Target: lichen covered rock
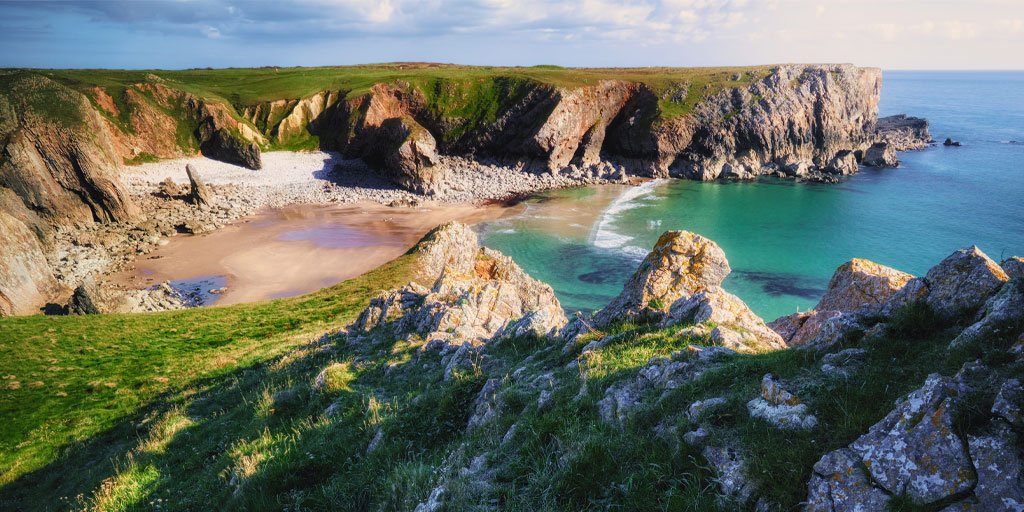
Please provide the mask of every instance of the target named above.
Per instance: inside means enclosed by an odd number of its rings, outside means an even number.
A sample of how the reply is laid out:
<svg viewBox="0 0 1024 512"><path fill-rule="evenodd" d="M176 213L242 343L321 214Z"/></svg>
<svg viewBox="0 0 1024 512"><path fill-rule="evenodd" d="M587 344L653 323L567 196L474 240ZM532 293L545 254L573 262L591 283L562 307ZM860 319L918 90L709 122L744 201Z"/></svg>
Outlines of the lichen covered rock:
<svg viewBox="0 0 1024 512"><path fill-rule="evenodd" d="M667 231L659 239L651 252L624 286L623 291L607 306L597 313L594 319L595 326L601 328L614 322L647 319L660 320L677 300L690 297L703 290L718 287L731 270L724 253L716 243L699 235L685 231Z"/></svg>
<svg viewBox="0 0 1024 512"><path fill-rule="evenodd" d="M955 252L934 267L929 270L925 277L928 289L926 301L937 314L950 316L977 309L984 305L988 298L995 294L1008 278L1002 268L975 246Z"/></svg>

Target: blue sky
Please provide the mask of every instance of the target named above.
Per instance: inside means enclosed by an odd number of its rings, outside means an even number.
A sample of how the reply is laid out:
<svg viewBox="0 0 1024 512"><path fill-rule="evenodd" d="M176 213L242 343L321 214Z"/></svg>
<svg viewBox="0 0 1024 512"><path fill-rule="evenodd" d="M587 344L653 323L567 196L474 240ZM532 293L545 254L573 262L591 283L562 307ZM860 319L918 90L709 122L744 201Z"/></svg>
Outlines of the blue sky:
<svg viewBox="0 0 1024 512"><path fill-rule="evenodd" d="M270 2L219 0L123 1L0 1L0 67L178 68L280 65L338 65L377 62L425 61L488 65L643 66L692 66L803 62L846 62L889 69L1024 69L1024 0L377 0L307 0Z"/></svg>

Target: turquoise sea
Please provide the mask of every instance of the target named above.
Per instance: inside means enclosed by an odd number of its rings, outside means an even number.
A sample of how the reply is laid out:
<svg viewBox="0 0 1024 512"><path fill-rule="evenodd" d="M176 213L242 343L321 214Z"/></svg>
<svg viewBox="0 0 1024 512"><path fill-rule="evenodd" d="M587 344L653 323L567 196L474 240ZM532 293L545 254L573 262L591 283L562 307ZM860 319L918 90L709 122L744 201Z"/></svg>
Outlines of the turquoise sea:
<svg viewBox="0 0 1024 512"><path fill-rule="evenodd" d="M856 256L919 275L956 249L976 244L995 260L1024 253L1024 72L930 72L884 71L880 116L901 113L930 119L932 137L940 142L949 136L964 143L962 147L936 147L900 154L901 166L896 169L864 169L837 185L805 184L773 179L747 183L701 183L686 181L654 181L638 187L606 186L555 191L528 200L524 213L479 226L484 243L512 257L531 275L552 285L567 311L600 309L612 299L662 232L673 229L690 230L715 240L725 251L733 270L724 285L767 320L815 306L836 267Z"/></svg>

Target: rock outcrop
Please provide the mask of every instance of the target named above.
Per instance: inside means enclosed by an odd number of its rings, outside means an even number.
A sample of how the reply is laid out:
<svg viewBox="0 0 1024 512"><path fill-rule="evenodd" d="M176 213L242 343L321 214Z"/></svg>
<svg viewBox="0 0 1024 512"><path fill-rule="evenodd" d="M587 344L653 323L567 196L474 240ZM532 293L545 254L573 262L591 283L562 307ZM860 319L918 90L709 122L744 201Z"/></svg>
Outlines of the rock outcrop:
<svg viewBox="0 0 1024 512"><path fill-rule="evenodd" d="M957 408L962 406L972 390L984 384L988 369L977 363L969 363L956 375L948 378L932 373L923 386L898 403L895 409L847 448L828 453L815 466L808 488L807 510L836 512L863 510L882 510L896 496L903 496L920 506L950 507L942 510L1018 510L1024 507L1024 471L1019 454L1017 435L1002 409L1021 410L1021 389L1019 380L1004 380L999 394L987 417L975 420L981 424L965 434L957 424Z"/></svg>
<svg viewBox="0 0 1024 512"><path fill-rule="evenodd" d="M206 206L211 204L213 197L213 193L209 186L203 181L196 170L190 165L186 165L186 171L190 184L189 198L195 205Z"/></svg>
<svg viewBox="0 0 1024 512"><path fill-rule="evenodd" d="M595 328L605 328L615 322L630 321L657 321L666 326L681 323L703 324L710 322L719 324L710 334L714 341L725 347L738 351L771 350L786 348L782 338L749 309L742 300L722 289L720 285L731 270L724 253L716 243L694 233L683 231L668 231L659 238L652 251L643 261L636 272L625 284L621 293L607 306L598 311L591 321L584 319L577 320L567 328L566 336L571 339L580 332L580 325L591 325Z"/></svg>
<svg viewBox="0 0 1024 512"><path fill-rule="evenodd" d="M892 145L887 142L876 142L869 147L864 153L861 162L863 165L871 167L889 167L894 168L899 166L899 162L896 151Z"/></svg>
<svg viewBox="0 0 1024 512"><path fill-rule="evenodd" d="M438 227L419 248L422 255L421 276L442 267L429 289L414 282L400 289L383 293L373 300L348 330L349 343L356 343L379 327L387 328L393 337L419 336L431 349L447 352L466 347L462 352L509 335L531 333L540 336L555 336L566 322L560 304L549 286L531 278L509 258L496 251L479 247L476 235L463 224L453 223Z"/></svg>
<svg viewBox="0 0 1024 512"><path fill-rule="evenodd" d="M25 223L0 208L0 235L3 241L0 245L0 317L33 314L37 313L59 289L46 258L43 247L36 235Z"/></svg>
<svg viewBox="0 0 1024 512"><path fill-rule="evenodd" d="M877 120L876 129L877 137L891 146L897 151L902 151L922 149L932 142L929 127L929 123L926 119L908 116L901 114L881 118Z"/></svg>

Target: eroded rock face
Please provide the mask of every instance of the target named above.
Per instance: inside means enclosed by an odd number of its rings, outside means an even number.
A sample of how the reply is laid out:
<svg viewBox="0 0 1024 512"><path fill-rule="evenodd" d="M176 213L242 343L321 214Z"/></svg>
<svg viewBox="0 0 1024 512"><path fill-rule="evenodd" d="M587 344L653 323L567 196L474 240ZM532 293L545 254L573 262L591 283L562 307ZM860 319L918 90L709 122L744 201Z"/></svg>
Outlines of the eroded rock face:
<svg viewBox="0 0 1024 512"><path fill-rule="evenodd" d="M851 150L842 150L832 159L826 167L824 171L835 174L848 175L859 172L858 163L855 156Z"/></svg>
<svg viewBox="0 0 1024 512"><path fill-rule="evenodd" d="M102 118L82 94L46 78L27 73L14 80L10 92L0 100L7 108L0 107L0 140L4 141L0 153L0 186L13 190L28 208L53 225L85 225L93 222L128 221L138 217L139 211L117 178L120 162L112 147L110 132ZM53 122L35 109L33 97L48 96L62 109L67 119L59 123Z"/></svg>
<svg viewBox="0 0 1024 512"><path fill-rule="evenodd" d="M929 122L925 119L898 114L891 116L879 118L876 124L876 132L879 138L891 145L897 152L925 148L931 140L929 128Z"/></svg>
<svg viewBox="0 0 1024 512"><path fill-rule="evenodd" d="M925 279L929 290L926 301L938 314L954 315L966 310L972 310L980 307L1009 279L1003 269L975 246L955 252L927 272Z"/></svg>
<svg viewBox="0 0 1024 512"><path fill-rule="evenodd" d="M886 142L876 142L869 147L864 153L861 163L866 166L873 167L889 167L894 168L899 166L899 161L893 146Z"/></svg>
<svg viewBox="0 0 1024 512"><path fill-rule="evenodd" d="M891 498L888 494L873 485L867 475L867 471L859 457L849 449L840 449L827 454L815 464L809 484L810 491L806 511L811 512L864 512L884 510Z"/></svg>
<svg viewBox="0 0 1024 512"><path fill-rule="evenodd" d="M784 349L786 345L783 339L773 330L740 299L717 286L702 290L687 298L678 300L672 305L664 323L669 324L685 322L700 324L711 322L718 324L711 333L711 337L725 347L742 352Z"/></svg>
<svg viewBox="0 0 1024 512"><path fill-rule="evenodd" d="M1015 279L1002 286L998 293L990 298L983 307L984 315L982 319L965 329L957 338L952 341L950 346L955 348L976 341L983 341L987 339L996 339L1000 336L1019 330L1024 324L1024 280Z"/></svg>
<svg viewBox="0 0 1024 512"><path fill-rule="evenodd" d="M40 309L58 290L58 285L52 274L41 244L36 235L20 220L0 208L0 237L3 241L0 245L0 317L38 313Z"/></svg>
<svg viewBox="0 0 1024 512"><path fill-rule="evenodd" d="M659 238L652 251L640 265L637 271L625 284L622 292L607 306L597 313L594 319L595 326L604 327L615 321L647 319L660 320L674 303L681 298L688 298L705 289L718 287L731 270L724 253L716 243L699 235L684 231L668 231Z"/></svg>
<svg viewBox="0 0 1024 512"><path fill-rule="evenodd" d="M853 259L837 268L831 279L823 297L811 312L797 313L780 318L769 324L791 346L800 346L816 341L831 323L833 328L841 326L835 323L855 321L855 316L863 314L873 314L879 311L913 279L912 275L863 259ZM847 319L836 319L842 315L848 315Z"/></svg>
<svg viewBox="0 0 1024 512"><path fill-rule="evenodd" d="M1010 279L1017 279L1024 278L1024 258L1015 256L1008 259L1002 263L1001 267Z"/></svg>

